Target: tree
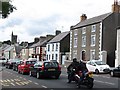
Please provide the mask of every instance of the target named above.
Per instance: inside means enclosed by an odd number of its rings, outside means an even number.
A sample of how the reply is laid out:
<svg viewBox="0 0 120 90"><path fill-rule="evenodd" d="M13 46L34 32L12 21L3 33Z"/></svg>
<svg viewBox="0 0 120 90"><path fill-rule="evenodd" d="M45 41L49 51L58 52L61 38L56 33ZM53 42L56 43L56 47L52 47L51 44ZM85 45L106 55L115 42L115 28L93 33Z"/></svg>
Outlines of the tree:
<svg viewBox="0 0 120 90"><path fill-rule="evenodd" d="M0 0L2 8L2 17L3 19L8 17L8 15L14 11L15 9L16 11L16 7L14 6L10 3L12 1L8 0L10 1Z"/></svg>

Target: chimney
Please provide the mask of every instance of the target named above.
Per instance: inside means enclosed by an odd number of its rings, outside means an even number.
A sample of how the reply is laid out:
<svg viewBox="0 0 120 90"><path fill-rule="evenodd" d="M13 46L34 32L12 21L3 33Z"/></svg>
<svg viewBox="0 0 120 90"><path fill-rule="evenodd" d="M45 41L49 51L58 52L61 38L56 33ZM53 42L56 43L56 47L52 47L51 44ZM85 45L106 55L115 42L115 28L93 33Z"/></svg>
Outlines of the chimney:
<svg viewBox="0 0 120 90"><path fill-rule="evenodd" d="M86 14L82 14L82 16L80 16L80 17L81 20L79 21L83 21L87 19L87 18Z"/></svg>
<svg viewBox="0 0 120 90"><path fill-rule="evenodd" d="M34 43L37 43L39 40L40 39L36 37L35 39L34 37Z"/></svg>
<svg viewBox="0 0 120 90"><path fill-rule="evenodd" d="M114 4L112 6L112 12L114 12L119 13L120 11L120 5L118 4L118 0L114 0Z"/></svg>
<svg viewBox="0 0 120 90"><path fill-rule="evenodd" d="M57 35L61 33L61 31L60 30L56 30L55 35Z"/></svg>
<svg viewBox="0 0 120 90"><path fill-rule="evenodd" d="M53 38L55 36L53 35L46 35L46 40L49 40Z"/></svg>
<svg viewBox="0 0 120 90"><path fill-rule="evenodd" d="M43 41L47 38L45 36L40 36L40 41Z"/></svg>

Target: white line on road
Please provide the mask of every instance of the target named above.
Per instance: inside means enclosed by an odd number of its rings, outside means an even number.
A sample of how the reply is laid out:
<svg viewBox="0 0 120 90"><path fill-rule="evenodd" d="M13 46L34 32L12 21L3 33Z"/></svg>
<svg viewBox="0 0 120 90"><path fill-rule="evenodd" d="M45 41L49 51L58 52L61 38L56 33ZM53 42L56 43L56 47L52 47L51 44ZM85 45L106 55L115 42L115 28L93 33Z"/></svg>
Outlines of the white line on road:
<svg viewBox="0 0 120 90"><path fill-rule="evenodd" d="M38 83L34 82L34 84L39 85Z"/></svg>
<svg viewBox="0 0 120 90"><path fill-rule="evenodd" d="M48 88L46 86L42 85L40 85L44 88Z"/></svg>

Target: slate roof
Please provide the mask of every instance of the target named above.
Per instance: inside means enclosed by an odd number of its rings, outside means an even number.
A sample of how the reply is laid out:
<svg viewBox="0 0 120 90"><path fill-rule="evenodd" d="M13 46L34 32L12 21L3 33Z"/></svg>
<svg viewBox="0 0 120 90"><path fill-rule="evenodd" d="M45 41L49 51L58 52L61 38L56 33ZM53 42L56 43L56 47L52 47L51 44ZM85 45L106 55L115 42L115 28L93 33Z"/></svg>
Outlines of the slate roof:
<svg viewBox="0 0 120 90"><path fill-rule="evenodd" d="M84 21L80 22L77 24L71 27L71 29L75 29L76 28L81 27L92 24L100 22L106 18L113 13L111 12L109 13L103 14L89 19L87 19Z"/></svg>
<svg viewBox="0 0 120 90"><path fill-rule="evenodd" d="M59 42L66 36L69 34L69 31L65 32L63 32L59 34L49 41L48 43Z"/></svg>

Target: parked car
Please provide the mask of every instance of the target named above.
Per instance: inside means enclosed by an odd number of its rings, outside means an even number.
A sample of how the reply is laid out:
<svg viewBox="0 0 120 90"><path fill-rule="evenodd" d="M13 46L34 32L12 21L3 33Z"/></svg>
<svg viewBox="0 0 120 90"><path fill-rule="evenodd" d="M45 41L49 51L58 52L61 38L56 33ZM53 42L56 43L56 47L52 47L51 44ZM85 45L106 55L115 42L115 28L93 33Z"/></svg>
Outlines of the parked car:
<svg viewBox="0 0 120 90"><path fill-rule="evenodd" d="M58 79L61 73L61 68L58 62L54 61L39 61L35 63L33 67L32 65L30 68L30 73L29 74L30 76L34 76L38 78L39 79L41 77L52 77L53 76L57 79Z"/></svg>
<svg viewBox="0 0 120 90"><path fill-rule="evenodd" d="M9 59L6 63L6 65L5 63L6 68L12 69L14 64L19 61L21 60L19 59Z"/></svg>
<svg viewBox="0 0 120 90"><path fill-rule="evenodd" d="M34 65L37 60L38 59L33 59L35 60L25 60L20 63L20 65L18 65L18 73L23 73L21 74L28 73L29 73L30 70L29 67Z"/></svg>
<svg viewBox="0 0 120 90"><path fill-rule="evenodd" d="M7 59L3 57L4 58L0 58L0 64L2 64L2 66L5 66L5 64L7 61Z"/></svg>
<svg viewBox="0 0 120 90"><path fill-rule="evenodd" d="M97 74L100 73L109 73L110 69L109 65L108 65L102 61L100 60L91 60L87 62L86 65L89 71L94 72Z"/></svg>
<svg viewBox="0 0 120 90"><path fill-rule="evenodd" d="M112 68L111 67L110 74L112 77L116 76L120 76L120 64L118 67Z"/></svg>
<svg viewBox="0 0 120 90"><path fill-rule="evenodd" d="M23 60L17 60L19 61L15 61L17 62L13 64L13 69L14 71L18 71L18 65L20 65L21 64Z"/></svg>

